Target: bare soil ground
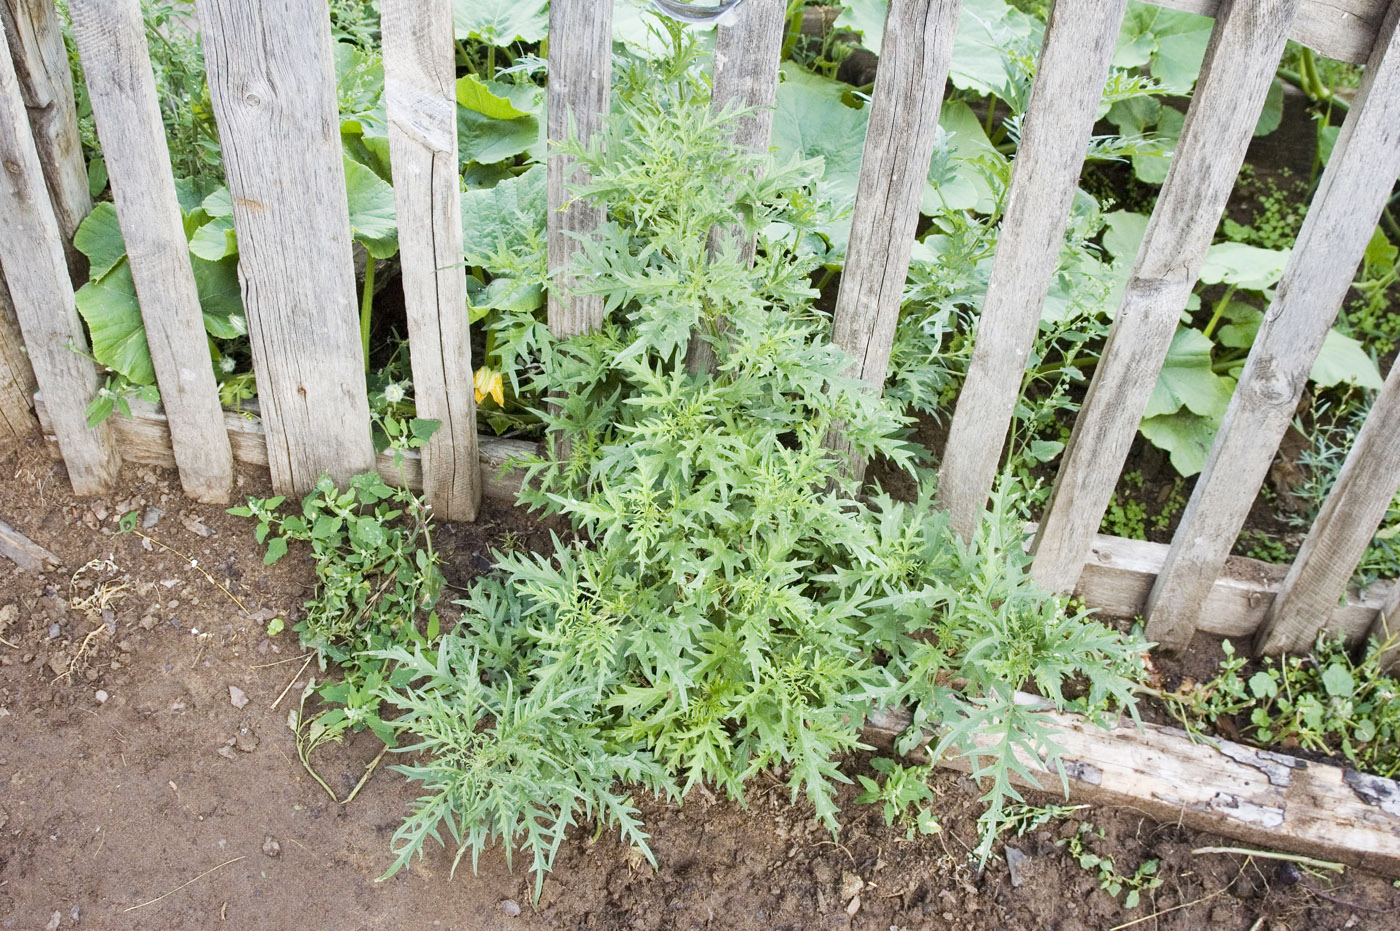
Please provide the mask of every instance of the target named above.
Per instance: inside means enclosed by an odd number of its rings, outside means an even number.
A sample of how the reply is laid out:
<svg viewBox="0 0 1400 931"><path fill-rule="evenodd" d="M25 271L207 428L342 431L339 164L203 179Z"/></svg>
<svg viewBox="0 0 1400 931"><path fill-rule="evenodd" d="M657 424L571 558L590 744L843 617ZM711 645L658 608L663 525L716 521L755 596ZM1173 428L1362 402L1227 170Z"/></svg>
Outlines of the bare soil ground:
<svg viewBox="0 0 1400 931"><path fill-rule="evenodd" d="M128 466L117 494L99 501L72 497L63 472L37 444L0 451L0 518L59 556L64 568L33 575L0 558L0 929L189 929L762 929L1107 929L1127 926L1151 929L1387 929L1396 927L1400 888L1367 873L1289 875L1267 860L1191 852L1222 840L1155 823L1130 810L1082 810L1008 843L1024 858L1013 877L1001 852L981 874L969 859L978 808L974 786L952 773L937 778L943 833L910 841L871 807L849 804L845 827L835 840L789 799L778 779L758 780L744 807L694 793L683 807L649 801L644 807L660 868L655 870L611 837L580 833L565 846L536 906L529 875L492 850L473 875L469 860L450 878L451 855L439 849L389 881L375 881L390 863L389 841L414 793L400 776L381 765L350 805L334 802L299 764L285 717L311 675L322 675L288 635L265 637L265 618L294 613L313 589L309 566L294 556L265 568L247 522L184 499L172 472ZM457 585L490 566L486 552L510 533L525 546L536 541L530 523L508 509L490 508L475 527L443 527L436 536ZM1058 844L1084 821L1103 831L1092 845L1129 874L1148 858L1160 858L1162 884L1125 910ZM381 748L365 733L318 756L319 771L342 798ZM139 511L151 542L118 531L119 518ZM266 494L265 479L245 474L236 495ZM847 773L869 772L866 759L852 759Z"/></svg>

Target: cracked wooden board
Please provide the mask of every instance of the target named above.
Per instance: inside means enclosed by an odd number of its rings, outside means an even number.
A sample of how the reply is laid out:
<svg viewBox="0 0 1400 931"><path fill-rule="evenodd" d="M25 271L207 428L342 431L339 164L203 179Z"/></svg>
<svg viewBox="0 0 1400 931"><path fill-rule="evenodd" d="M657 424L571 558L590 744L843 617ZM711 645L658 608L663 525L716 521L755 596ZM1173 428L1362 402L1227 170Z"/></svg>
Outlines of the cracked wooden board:
<svg viewBox="0 0 1400 931"><path fill-rule="evenodd" d="M1046 712L1058 725L1070 801L1133 807L1163 823L1177 823L1258 846L1333 860L1400 877L1400 786L1392 780L1221 740L1197 744L1182 730L1150 724L1139 727L1126 720L1105 731L1075 715ZM880 710L867 719L865 740L888 748L909 725L911 716L899 710ZM1024 787L1059 793L1062 779L1039 759L1022 759L1031 771L1045 774L1041 785ZM940 766L967 772L965 759L940 760ZM1043 706L1039 698L1018 693L1018 700Z"/></svg>

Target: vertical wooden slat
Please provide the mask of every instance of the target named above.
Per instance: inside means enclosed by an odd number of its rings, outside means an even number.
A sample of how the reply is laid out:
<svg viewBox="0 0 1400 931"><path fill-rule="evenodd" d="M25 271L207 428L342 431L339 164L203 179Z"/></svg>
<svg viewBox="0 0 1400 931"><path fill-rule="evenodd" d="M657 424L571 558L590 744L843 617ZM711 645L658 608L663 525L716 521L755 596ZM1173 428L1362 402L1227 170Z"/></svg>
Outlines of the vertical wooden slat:
<svg viewBox="0 0 1400 931"><path fill-rule="evenodd" d="M233 457L223 418L178 200L144 30L140 0L69 0L74 33L84 64L90 100L102 144L150 351L170 429L174 453L184 491L195 500L213 503L226 503L233 478Z"/></svg>
<svg viewBox="0 0 1400 931"><path fill-rule="evenodd" d="M1400 363L1393 366L1317 518L1309 532L1255 640L1256 653L1275 653L1309 648L1339 602L1354 571L1379 526L1400 485Z"/></svg>
<svg viewBox="0 0 1400 931"><path fill-rule="evenodd" d="M1196 484L1148 603L1147 636L1169 650L1185 649L1194 632L1207 595L1220 572L1273 461L1274 454L1293 417L1313 363L1336 316L1400 169L1400 6L1392 7L1310 208L1201 475Z"/></svg>
<svg viewBox="0 0 1400 931"><path fill-rule="evenodd" d="M381 17L391 157L415 399L418 415L440 421L442 425L421 453L425 496L439 517L450 520L475 520L481 497L471 352L466 305L457 138L452 0L382 0Z"/></svg>
<svg viewBox="0 0 1400 931"><path fill-rule="evenodd" d="M197 0L213 109L218 125L240 247L239 271L274 487L281 493L306 493L325 472L338 482L374 467L371 443L342 153L336 104L327 0L288 0L273 6L241 0Z"/></svg>
<svg viewBox="0 0 1400 931"><path fill-rule="evenodd" d="M572 132L585 144L602 125L609 108L612 43L612 4L587 0L555 0L550 4L547 103L548 137L552 145L566 141ZM573 160L555 151L548 156L547 264L553 278L548 297L547 314L551 333L560 339L600 327L604 314L603 295L570 295L573 279L566 271L581 246L576 237L594 231L604 218L601 207L581 201L570 202L569 186L583 180L573 166Z"/></svg>
<svg viewBox="0 0 1400 931"><path fill-rule="evenodd" d="M19 82L56 219L65 239L65 250L75 285L80 282L85 260L71 246L71 236L92 207L83 152L77 123L72 76L54 0L0 0L0 20L8 37Z"/></svg>
<svg viewBox="0 0 1400 931"><path fill-rule="evenodd" d="M1381 668L1393 671L1400 667L1400 579L1393 580L1390 592L1367 636L1376 640L1385 647L1380 659Z"/></svg>
<svg viewBox="0 0 1400 931"><path fill-rule="evenodd" d="M875 393L883 389L900 309L921 201L935 144L941 105L962 0L891 0L884 28L881 55L862 159L847 256L833 318L833 342L855 358L850 374L864 381ZM831 446L849 452L849 445L834 437ZM858 478L863 473L864 463L851 461Z"/></svg>
<svg viewBox="0 0 1400 931"><path fill-rule="evenodd" d="M966 540L976 532L992 487L1045 300L1059 257L1071 204L1086 153L1127 0L1058 0L1052 9L1020 145L1015 158L1005 214L970 365L946 443L938 481L939 503L950 512L951 526Z"/></svg>
<svg viewBox="0 0 1400 931"><path fill-rule="evenodd" d="M752 109L752 113L737 120L732 134L737 148L765 153L769 147L782 44L786 33L787 17L787 0L750 0L735 10L735 22L717 29L711 104L712 111L720 112L729 107ZM726 244L726 238L737 246L740 261L747 264L753 262L756 246L754 237L742 237L740 231L715 228L710 234L709 248L712 256ZM687 348L686 363L688 370L694 373L712 369L715 362L713 347L702 338L693 335Z"/></svg>
<svg viewBox="0 0 1400 931"><path fill-rule="evenodd" d="M1209 42L1204 65L1167 178L1150 221L1101 358L1073 430L1036 540L1032 576L1042 588L1067 592L1074 587L1155 384L1181 312L1186 305L1256 125L1298 5L1298 0L1239 0L1221 8Z"/></svg>
<svg viewBox="0 0 1400 931"><path fill-rule="evenodd" d="M55 433L76 494L99 494L110 487L121 464L107 423L88 429L84 410L99 388L94 364L76 350L86 350L87 341L78 315L63 249L64 237L53 211L6 39L0 42L0 265L14 305L37 383L48 400Z"/></svg>
<svg viewBox="0 0 1400 931"><path fill-rule="evenodd" d="M32 392L35 384L32 368L24 351L22 335L2 272L0 270L0 442L25 436L38 424L33 412Z"/></svg>

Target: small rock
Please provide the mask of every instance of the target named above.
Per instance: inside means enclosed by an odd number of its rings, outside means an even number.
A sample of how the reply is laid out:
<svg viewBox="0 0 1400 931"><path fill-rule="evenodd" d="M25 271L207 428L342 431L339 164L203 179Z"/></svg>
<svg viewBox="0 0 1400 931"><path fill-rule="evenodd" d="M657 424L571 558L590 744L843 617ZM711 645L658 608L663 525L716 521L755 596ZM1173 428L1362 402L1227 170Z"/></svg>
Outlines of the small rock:
<svg viewBox="0 0 1400 931"><path fill-rule="evenodd" d="M146 508L142 523L143 529L149 529L153 528L165 513L159 508L151 506Z"/></svg>
<svg viewBox="0 0 1400 931"><path fill-rule="evenodd" d="M848 871L843 871L841 881L839 893L841 901L848 902L855 897L865 888L865 881L857 875Z"/></svg>
<svg viewBox="0 0 1400 931"><path fill-rule="evenodd" d="M3 829L8 823L9 817L8 813L4 809L0 808L0 829Z"/></svg>
<svg viewBox="0 0 1400 931"><path fill-rule="evenodd" d="M1021 886L1024 880L1021 869L1031 858L1020 850L1009 845L1005 845L1004 849L1012 886L1017 887Z"/></svg>
<svg viewBox="0 0 1400 931"><path fill-rule="evenodd" d="M61 636L61 626L59 622L54 622L49 626L48 637L50 640L57 639Z"/></svg>
<svg viewBox="0 0 1400 931"><path fill-rule="evenodd" d="M102 704L108 700L109 695L105 690L99 689L94 693L94 698L97 703Z"/></svg>
<svg viewBox="0 0 1400 931"><path fill-rule="evenodd" d="M80 918L80 906L74 905L70 912L70 918L75 923L79 922Z"/></svg>
<svg viewBox="0 0 1400 931"><path fill-rule="evenodd" d="M241 709L247 705L250 701L245 692L235 685L229 685L228 687L230 702L236 708Z"/></svg>
<svg viewBox="0 0 1400 931"><path fill-rule="evenodd" d="M280 857L281 849L279 842L270 836L266 836L262 847L262 851L267 857L274 858Z"/></svg>
<svg viewBox="0 0 1400 931"><path fill-rule="evenodd" d="M846 908L846 912L848 916L853 918L859 911L862 904L860 896L856 895L851 899Z"/></svg>
<svg viewBox="0 0 1400 931"><path fill-rule="evenodd" d="M238 750L245 753L251 753L259 746L260 738L249 729L243 728L240 731L235 740L235 745Z"/></svg>
<svg viewBox="0 0 1400 931"><path fill-rule="evenodd" d="M158 608L154 606L147 609L138 622L139 626L143 629L149 631L154 629L159 623L159 619L157 615Z"/></svg>
<svg viewBox="0 0 1400 931"><path fill-rule="evenodd" d="M45 931L57 931L60 925L62 917L60 911L55 910L52 914L48 922L45 927Z"/></svg>
<svg viewBox="0 0 1400 931"><path fill-rule="evenodd" d="M215 534L215 531L207 526L197 516L187 515L181 518L182 525L191 532L202 537L209 537Z"/></svg>
<svg viewBox="0 0 1400 931"><path fill-rule="evenodd" d="M504 916L511 917L518 917L521 913L521 909L518 903L512 899L504 899L499 902L499 909Z"/></svg>
<svg viewBox="0 0 1400 931"><path fill-rule="evenodd" d="M237 755L229 746L222 746L217 750L218 755L232 761L237 759Z"/></svg>
<svg viewBox="0 0 1400 931"><path fill-rule="evenodd" d="M2 630L14 622L18 617L18 607L12 603L0 607L0 630Z"/></svg>
<svg viewBox="0 0 1400 931"><path fill-rule="evenodd" d="M129 638L121 640L118 644L118 649L123 653L129 653L134 652L135 647L132 641Z"/></svg>

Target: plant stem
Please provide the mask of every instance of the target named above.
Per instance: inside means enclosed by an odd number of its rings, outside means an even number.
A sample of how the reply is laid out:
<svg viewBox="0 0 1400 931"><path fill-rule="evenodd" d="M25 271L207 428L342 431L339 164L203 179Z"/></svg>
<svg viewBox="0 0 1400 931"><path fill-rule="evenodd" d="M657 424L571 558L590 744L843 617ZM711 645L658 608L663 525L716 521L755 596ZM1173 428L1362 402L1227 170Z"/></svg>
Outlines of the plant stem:
<svg viewBox="0 0 1400 931"><path fill-rule="evenodd" d="M1215 306L1212 317L1203 332L1207 339L1211 337L1223 314L1235 292L1236 286L1230 285L1224 294Z"/></svg>
<svg viewBox="0 0 1400 931"><path fill-rule="evenodd" d="M373 256L367 254L366 266L363 287L360 314L360 331L365 370L368 374L370 370L370 334L372 318L372 306L374 291L375 269L375 260Z"/></svg>

